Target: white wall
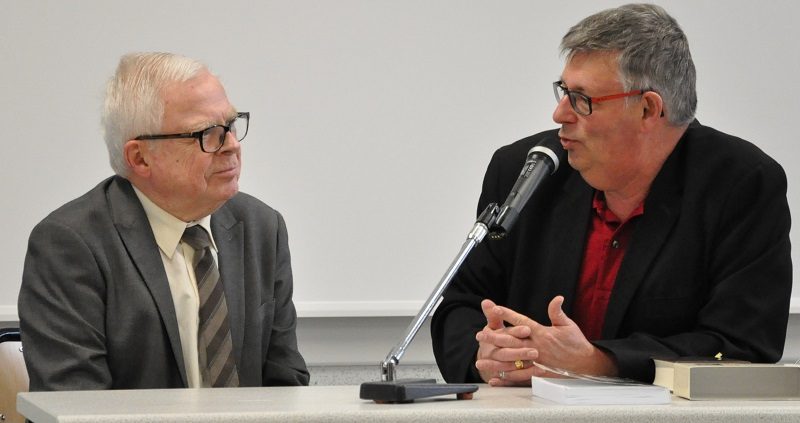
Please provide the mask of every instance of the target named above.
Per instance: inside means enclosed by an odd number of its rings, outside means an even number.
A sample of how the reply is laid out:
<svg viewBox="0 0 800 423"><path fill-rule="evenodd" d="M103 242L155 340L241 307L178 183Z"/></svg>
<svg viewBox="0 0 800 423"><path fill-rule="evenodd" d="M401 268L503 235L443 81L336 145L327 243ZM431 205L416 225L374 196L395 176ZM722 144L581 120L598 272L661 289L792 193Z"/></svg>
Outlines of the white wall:
<svg viewBox="0 0 800 423"><path fill-rule="evenodd" d="M200 58L220 75L238 109L252 112L252 129L243 146L244 170L241 187L282 211L288 222L296 282L296 299L301 316L412 316L456 253L472 223L482 175L493 150L529 134L554 127L550 117L555 104L550 84L562 71L556 45L567 28L589 14L622 1L487 1L453 0L225 1L34 1L4 1L0 18L0 122L3 133L0 172L4 242L0 246L0 320L13 320L27 238L31 228L51 210L85 192L110 173L98 123L104 82L111 74L121 53L162 49ZM783 164L789 178L791 210L800 210L800 154L794 120L800 118L798 3L790 0L764 2L720 1L659 1L677 18L688 35L698 71L699 119L704 123L753 141Z"/></svg>

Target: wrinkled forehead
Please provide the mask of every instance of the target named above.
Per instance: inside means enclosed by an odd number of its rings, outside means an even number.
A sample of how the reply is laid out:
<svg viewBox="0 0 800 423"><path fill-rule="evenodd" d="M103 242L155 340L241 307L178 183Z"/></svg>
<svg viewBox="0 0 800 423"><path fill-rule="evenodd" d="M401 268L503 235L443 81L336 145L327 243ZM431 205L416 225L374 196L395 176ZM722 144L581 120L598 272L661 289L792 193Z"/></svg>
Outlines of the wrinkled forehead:
<svg viewBox="0 0 800 423"><path fill-rule="evenodd" d="M178 129L199 129L216 124L224 124L235 116L236 110L229 101L224 88L217 77L209 72L205 71L185 81L179 81L168 84L162 92L162 96L164 103L164 127L182 126Z"/></svg>

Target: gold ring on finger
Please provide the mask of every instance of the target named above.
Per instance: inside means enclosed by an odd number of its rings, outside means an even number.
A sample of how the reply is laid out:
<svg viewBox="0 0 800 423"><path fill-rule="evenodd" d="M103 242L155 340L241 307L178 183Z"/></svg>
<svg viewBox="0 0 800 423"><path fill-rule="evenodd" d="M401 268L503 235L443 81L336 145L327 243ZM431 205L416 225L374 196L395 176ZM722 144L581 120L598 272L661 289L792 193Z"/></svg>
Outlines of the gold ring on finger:
<svg viewBox="0 0 800 423"><path fill-rule="evenodd" d="M516 360L514 363L515 366L517 370L525 369L524 368L524 362L521 360Z"/></svg>

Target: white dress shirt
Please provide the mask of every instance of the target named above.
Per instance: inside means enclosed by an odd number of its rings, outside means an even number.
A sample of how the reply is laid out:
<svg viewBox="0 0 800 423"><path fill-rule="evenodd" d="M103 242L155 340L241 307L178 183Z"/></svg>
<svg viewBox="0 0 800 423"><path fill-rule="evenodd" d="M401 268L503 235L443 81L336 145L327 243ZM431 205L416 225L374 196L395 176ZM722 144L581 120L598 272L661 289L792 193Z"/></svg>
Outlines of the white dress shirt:
<svg viewBox="0 0 800 423"><path fill-rule="evenodd" d="M188 386L192 388L203 387L199 368L198 353L199 297L193 264L195 250L189 245L181 241L184 230L192 225L200 225L207 231L211 240L212 254L217 261L217 249L210 228L210 216L188 223L173 216L159 207L140 191L134 187L135 192L143 206L157 243L167 276L177 318L184 362L186 370Z"/></svg>

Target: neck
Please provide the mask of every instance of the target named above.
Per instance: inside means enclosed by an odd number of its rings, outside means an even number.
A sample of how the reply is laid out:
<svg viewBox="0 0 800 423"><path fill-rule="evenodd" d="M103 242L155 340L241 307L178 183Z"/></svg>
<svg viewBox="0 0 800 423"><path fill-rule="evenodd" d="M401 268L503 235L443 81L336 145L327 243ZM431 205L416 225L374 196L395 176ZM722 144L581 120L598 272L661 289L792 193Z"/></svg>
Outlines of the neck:
<svg viewBox="0 0 800 423"><path fill-rule="evenodd" d="M160 208L171 215L184 222L190 222L198 220L211 214L219 208L222 204L215 205L214 207L198 207L198 204L181 204L181 202L175 200L175 196L165 195L154 189L146 183L134 177L129 177L129 182L151 201Z"/></svg>
<svg viewBox="0 0 800 423"><path fill-rule="evenodd" d="M612 191L608 191L604 192L606 206L623 222L627 220L632 213L639 205L643 203L647 195L648 190L629 196Z"/></svg>
<svg viewBox="0 0 800 423"><path fill-rule="evenodd" d="M627 220L630 215L646 198L652 184L665 162L676 146L687 127L683 126L679 127L665 126L652 138L644 141L651 144L653 149L650 159L640 170L637 175L626 177L624 184L617 188L604 190L607 207L619 218L623 221Z"/></svg>

